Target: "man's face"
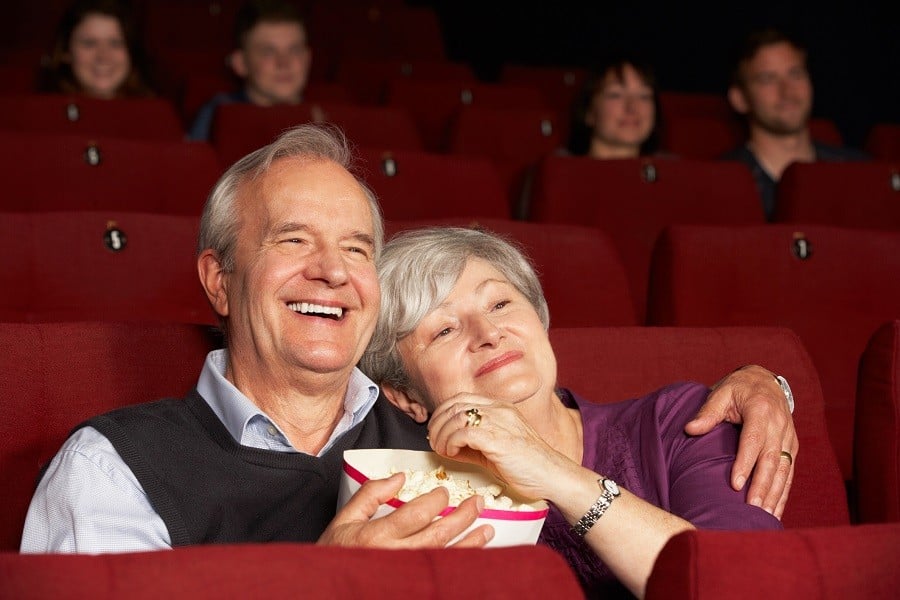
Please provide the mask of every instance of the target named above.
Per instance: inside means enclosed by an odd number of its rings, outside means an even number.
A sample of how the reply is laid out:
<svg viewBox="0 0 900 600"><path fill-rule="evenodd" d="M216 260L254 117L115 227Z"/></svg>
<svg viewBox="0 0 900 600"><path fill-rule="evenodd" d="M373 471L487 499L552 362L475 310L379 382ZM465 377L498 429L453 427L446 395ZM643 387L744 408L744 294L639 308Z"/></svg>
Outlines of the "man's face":
<svg viewBox="0 0 900 600"><path fill-rule="evenodd" d="M290 22L260 22L247 33L243 48L232 55L232 63L236 73L245 80L245 86L252 103L264 106L280 104L295 104L299 102L306 84L311 62L311 52L308 46L305 32L301 24Z"/></svg>
<svg viewBox="0 0 900 600"><path fill-rule="evenodd" d="M332 161L286 158L275 161L267 172L255 180L245 181L238 192L237 209L240 214L233 272L224 275L227 304L218 310L228 315L229 349L234 361L262 362L268 371L295 377L304 373L349 375L361 356L373 332L379 308L380 292L374 261L374 237L373 218L366 195L352 174Z"/></svg>
<svg viewBox="0 0 900 600"><path fill-rule="evenodd" d="M752 127L757 127L777 135L789 135L802 132L807 127L812 105L813 92L803 53L784 41L762 47L753 58L741 67L741 85L732 88L730 95L732 103L738 112L746 114Z"/></svg>

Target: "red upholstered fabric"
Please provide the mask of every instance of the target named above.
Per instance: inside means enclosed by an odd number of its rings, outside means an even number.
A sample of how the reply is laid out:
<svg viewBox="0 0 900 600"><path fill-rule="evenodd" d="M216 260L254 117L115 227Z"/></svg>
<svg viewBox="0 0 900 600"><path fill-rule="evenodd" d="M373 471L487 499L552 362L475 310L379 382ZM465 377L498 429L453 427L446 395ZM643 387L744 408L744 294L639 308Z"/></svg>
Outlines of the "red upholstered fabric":
<svg viewBox="0 0 900 600"><path fill-rule="evenodd" d="M895 161L900 160L900 124L882 123L878 123L873 126L868 135L865 146L865 150L874 157L878 159Z"/></svg>
<svg viewBox="0 0 900 600"><path fill-rule="evenodd" d="M845 227L854 227L900 231L900 160L893 162L842 162L794 163L786 169L778 185L774 220L779 222L809 224L814 223Z"/></svg>
<svg viewBox="0 0 900 600"><path fill-rule="evenodd" d="M741 120L735 116L718 114L711 115L685 111L684 113L671 112L665 116L661 145L665 150L681 157L700 159L716 159L743 143L746 138ZM814 118L809 121L810 136L817 141L828 145L839 146L843 144L842 137L835 124L828 119Z"/></svg>
<svg viewBox="0 0 900 600"><path fill-rule="evenodd" d="M850 480L857 365L868 339L883 322L897 317L900 304L900 233L835 228L820 226L769 225L741 227L672 227L662 234L654 258L650 295L649 320L652 324L685 326L770 325L793 328L812 356L822 382L826 419L844 477ZM791 249L797 245L812 251L808 258L801 261Z"/></svg>
<svg viewBox="0 0 900 600"><path fill-rule="evenodd" d="M514 204L521 197L527 176L544 156L554 152L564 144L566 126L559 113L550 109L493 108L478 106L465 106L459 112L451 127L448 151L455 154L488 157L496 165L504 180L510 199Z"/></svg>
<svg viewBox="0 0 900 600"><path fill-rule="evenodd" d="M54 455L71 429L86 418L125 405L148 401L167 396L181 396L194 386L206 354L217 342L205 326L193 325L145 323L57 323L35 324L0 323L0 414L5 415L0 424L0 495L4 508L0 513L0 550L14 550L18 548L25 516L40 467ZM6 579L0 575L0 590L5 591Z"/></svg>
<svg viewBox="0 0 900 600"><path fill-rule="evenodd" d="M0 133L0 162L7 166L4 177L5 189L0 205L0 211L37 211L104 210L199 215L211 188L222 171L215 154L207 144L181 141L126 140L112 137L75 134L60 135L37 133Z"/></svg>
<svg viewBox="0 0 900 600"><path fill-rule="evenodd" d="M438 82L403 79L393 79L388 87L387 104L408 111L416 122L426 149L433 151L442 151L446 149L453 120L464 106L480 106L494 108L545 108L545 102L539 90L530 86L503 84L476 83L453 81Z"/></svg>
<svg viewBox="0 0 900 600"><path fill-rule="evenodd" d="M421 150L422 146L416 126L409 114L399 108L361 106L345 104L311 102L295 106L262 107L249 104L225 104L218 107L213 122L211 134L213 145L223 166L228 166L250 152L271 142L286 129L299 124L311 122L330 122L341 127L351 142L357 146L396 150Z"/></svg>
<svg viewBox="0 0 900 600"><path fill-rule="evenodd" d="M199 223L196 217L113 212L0 213L0 246L11 260L0 276L4 291L0 298L0 318L9 321L29 321L40 322L74 320L164 321L212 324L217 321L199 282L194 257Z"/></svg>
<svg viewBox="0 0 900 600"><path fill-rule="evenodd" d="M510 207L500 176L493 164L485 158L452 156L412 151L385 151L370 149L358 149L359 171L378 197L385 219L416 219L458 216L468 217L475 216L506 218L510 216Z"/></svg>
<svg viewBox="0 0 900 600"><path fill-rule="evenodd" d="M702 599L725 598L740 600L778 599L871 598L895 598L900 584L900 524L875 525L804 529L776 532L769 531L753 532L692 531L679 534L670 540L660 553L648 583L646 596L648 600Z"/></svg>
<svg viewBox="0 0 900 600"><path fill-rule="evenodd" d="M658 95L662 122L664 126L673 118L686 116L705 117L714 117L727 120L734 118L734 113L728 101L724 95L720 94L661 91Z"/></svg>
<svg viewBox="0 0 900 600"><path fill-rule="evenodd" d="M570 111L576 96L580 91L588 74L586 69L578 67L564 67L536 66L516 64L505 64L501 69L499 81L506 84L527 85L538 88L543 94L546 104L561 114L566 114Z"/></svg>
<svg viewBox="0 0 900 600"><path fill-rule="evenodd" d="M596 228L564 224L538 224L518 221L484 218L469 219L457 218L408 221L387 221L386 226L388 236L403 230L432 226L451 226L476 227L495 232L519 244L530 258L540 278L549 307L551 326L558 327L638 325L624 272L618 254L607 235Z"/></svg>
<svg viewBox="0 0 900 600"><path fill-rule="evenodd" d="M862 522L900 522L900 320L893 320L880 327L869 341L860 363L856 402L856 416L854 442L855 481L857 496L858 519Z"/></svg>
<svg viewBox="0 0 900 600"><path fill-rule="evenodd" d="M668 224L757 224L765 221L755 184L749 172L743 165L725 162L660 159L600 160L583 158L552 156L545 159L538 169L531 201L531 220L541 222L561 222L597 226L611 236L625 264L638 316L642 320L645 313L647 283L652 248L660 231Z"/></svg>
<svg viewBox="0 0 900 600"><path fill-rule="evenodd" d="M177 112L169 101L157 98L104 100L77 96L36 94L0 96L0 131L36 132L118 137L151 140L180 141L184 134Z"/></svg>
<svg viewBox="0 0 900 600"><path fill-rule="evenodd" d="M580 587L562 557L542 546L526 546L492 549L373 550L276 543L271 544L200 546L160 552L102 555L34 555L0 554L0 576L6 597L24 600L43 598L103 599L218 598L302 597L307 598L370 598L374 599L467 597L515 600L540 597L568 599L583 598Z"/></svg>
<svg viewBox="0 0 900 600"><path fill-rule="evenodd" d="M797 400L794 418L800 444L792 490L783 518L784 526L788 528L841 525L849 523L845 489L824 424L822 395L815 369L797 336L785 329L756 327L712 328L682 328L645 327L641 328L591 328L551 329L550 335L559 365L558 385L568 387L597 402L607 402L636 397L676 381L699 381L710 386L739 365L760 364L789 378Z"/></svg>
<svg viewBox="0 0 900 600"><path fill-rule="evenodd" d="M380 104L384 102L389 82L396 78L423 81L445 81L474 82L476 78L469 64L444 60L423 60L411 56L404 59L381 59L369 56L356 56L342 60L338 67L335 80L350 91L355 101L365 104Z"/></svg>

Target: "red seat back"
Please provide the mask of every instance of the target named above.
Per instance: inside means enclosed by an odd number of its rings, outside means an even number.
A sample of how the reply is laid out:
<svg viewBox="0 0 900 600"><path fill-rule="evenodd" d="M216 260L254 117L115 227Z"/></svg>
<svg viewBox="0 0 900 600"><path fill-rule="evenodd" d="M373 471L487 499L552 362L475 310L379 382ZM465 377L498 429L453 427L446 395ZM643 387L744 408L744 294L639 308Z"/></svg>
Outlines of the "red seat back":
<svg viewBox="0 0 900 600"><path fill-rule="evenodd" d="M499 174L493 164L485 158L452 156L410 151L384 151L363 148L358 151L360 159L360 172L377 195L386 219L420 219L438 217L463 217L482 216L500 218L509 218L510 208Z"/></svg>
<svg viewBox="0 0 900 600"><path fill-rule="evenodd" d="M587 69L579 67L565 67L533 66L517 64L504 64L501 70L499 81L504 84L525 85L535 87L541 91L547 105L562 115L567 115L571 109L577 95L581 90L588 75Z"/></svg>
<svg viewBox="0 0 900 600"><path fill-rule="evenodd" d="M596 228L564 224L539 224L501 219L468 219L458 218L421 221L387 221L388 235L405 230L433 226L476 227L495 232L517 243L531 260L540 279L549 308L551 325L555 327L638 325L624 271L616 250L608 236Z"/></svg>
<svg viewBox="0 0 900 600"><path fill-rule="evenodd" d="M856 227L900 231L900 160L893 163L883 162L831 162L797 163L788 166L778 184L774 219L779 222L792 223L813 223L847 227Z"/></svg>
<svg viewBox="0 0 900 600"><path fill-rule="evenodd" d="M679 534L668 542L658 557L647 585L646 598L672 600L728 597L735 600L757 600L761 598L893 598L900 586L900 524L876 526L847 526L775 532L771 531L690 531Z"/></svg>
<svg viewBox="0 0 900 600"><path fill-rule="evenodd" d="M869 336L884 322L897 317L900 306L900 233L894 233L812 226L766 225L741 227L671 227L662 234L653 260L648 321L652 324L686 326L768 325L790 327L798 334L812 357L822 382L828 428L845 478L850 479L857 366Z"/></svg>
<svg viewBox="0 0 900 600"><path fill-rule="evenodd" d="M0 487L3 491L4 510L0 512L0 549L9 551L18 549L26 512L41 466L54 455L72 428L89 417L125 405L148 401L167 396L181 396L194 387L207 352L215 346L215 338L202 326L177 324L134 323L0 323L0 410L6 417L0 425ZM4 574L4 591L8 592L8 580Z"/></svg>
<svg viewBox="0 0 900 600"><path fill-rule="evenodd" d="M6 178L7 192L0 203L0 211L39 211L104 210L169 214L199 215L210 191L222 170L210 145L195 142L132 140L103 136L18 133L0 133L0 161L9 166Z"/></svg>
<svg viewBox="0 0 900 600"><path fill-rule="evenodd" d="M0 96L0 131L87 135L92 136L106 136L150 140L179 141L184 138L184 131L175 107L167 100L156 98L103 100L78 96L33 94Z"/></svg>
<svg viewBox="0 0 900 600"><path fill-rule="evenodd" d="M900 160L900 124L882 123L877 123L872 127L867 136L865 150L876 159L896 161Z"/></svg>
<svg viewBox="0 0 900 600"><path fill-rule="evenodd" d="M350 90L354 100L361 103L375 105L385 102L389 82L396 78L423 81L444 81L475 82L475 76L471 67L464 63L454 62L446 60L432 60L409 57L405 59L396 58L390 59L367 56L356 56L341 61L336 74L336 81Z"/></svg>
<svg viewBox="0 0 900 600"><path fill-rule="evenodd" d="M213 324L215 319L198 279L195 260L198 218L115 212L52 212L48 213L8 213L0 215L0 245L13 260L0 276L4 291L0 299L0 315L4 320L40 322L80 320L131 321L162 321Z"/></svg>
<svg viewBox="0 0 900 600"><path fill-rule="evenodd" d="M667 225L675 223L718 224L764 223L764 217L755 184L749 171L743 165L727 162L666 159L596 160L585 158L552 156L544 159L538 169L531 199L531 220L541 222L565 222L599 227L613 239L625 265L639 318L643 319L651 253L658 234Z"/></svg>
<svg viewBox="0 0 900 600"><path fill-rule="evenodd" d="M858 515L859 521L871 523L877 522L900 521L900 320L895 319L881 326L868 342L860 363L856 402L856 417L854 441L854 460Z"/></svg>
<svg viewBox="0 0 900 600"><path fill-rule="evenodd" d="M348 104L310 102L295 106L262 107L249 104L225 104L218 107L215 115L211 133L212 143L223 165L230 165L250 152L270 143L286 129L303 123L316 122L320 123L329 122L340 126L353 144L358 146L394 150L422 150L422 145L415 124L406 112L398 108L360 106Z"/></svg>

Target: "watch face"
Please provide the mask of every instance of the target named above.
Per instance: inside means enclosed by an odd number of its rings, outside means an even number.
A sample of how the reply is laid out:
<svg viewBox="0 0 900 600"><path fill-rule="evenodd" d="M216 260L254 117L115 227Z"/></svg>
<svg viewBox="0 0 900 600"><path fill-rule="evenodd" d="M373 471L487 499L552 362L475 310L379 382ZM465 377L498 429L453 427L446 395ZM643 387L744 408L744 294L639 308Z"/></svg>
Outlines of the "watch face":
<svg viewBox="0 0 900 600"><path fill-rule="evenodd" d="M620 493L619 489L616 483L610 479L603 479L603 485L606 491L607 491L614 496L618 496Z"/></svg>

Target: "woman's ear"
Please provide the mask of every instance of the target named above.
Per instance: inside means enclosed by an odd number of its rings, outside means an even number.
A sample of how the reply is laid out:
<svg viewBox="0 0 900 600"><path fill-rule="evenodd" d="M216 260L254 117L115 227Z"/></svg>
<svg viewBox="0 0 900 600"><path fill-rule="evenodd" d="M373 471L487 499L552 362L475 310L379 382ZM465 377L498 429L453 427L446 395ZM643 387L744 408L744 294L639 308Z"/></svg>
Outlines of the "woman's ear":
<svg viewBox="0 0 900 600"><path fill-rule="evenodd" d="M409 416L418 423L423 423L428 420L429 412L422 402L412 397L408 391L398 389L389 384L382 384L381 387L384 394L387 399L398 408Z"/></svg>

